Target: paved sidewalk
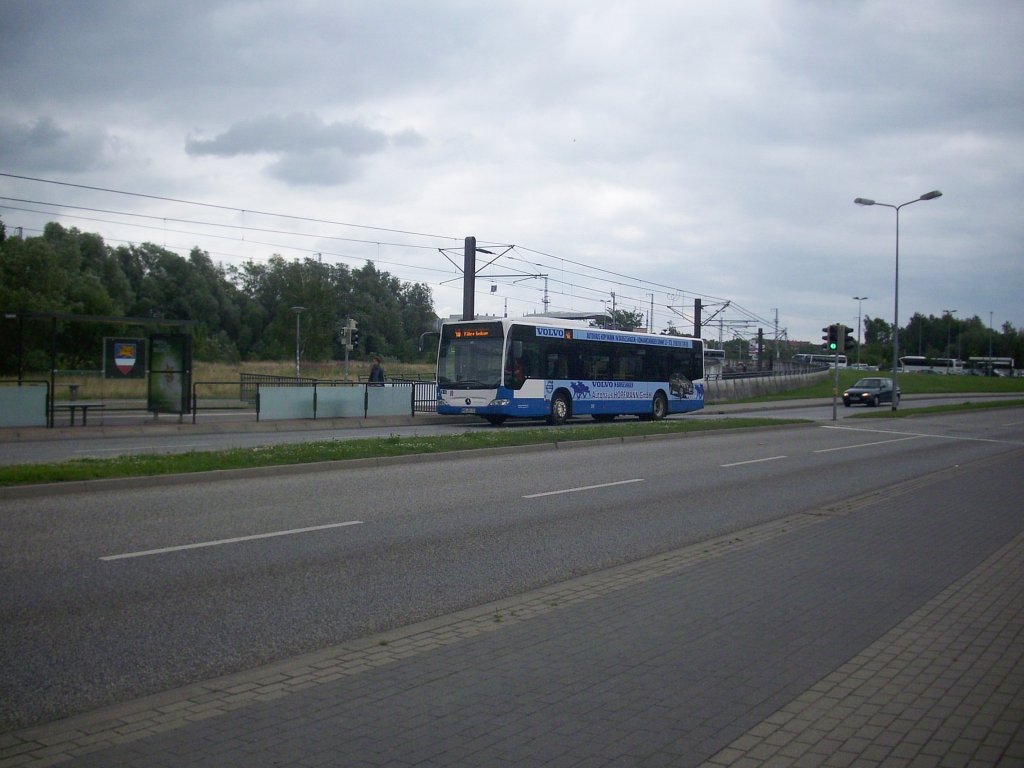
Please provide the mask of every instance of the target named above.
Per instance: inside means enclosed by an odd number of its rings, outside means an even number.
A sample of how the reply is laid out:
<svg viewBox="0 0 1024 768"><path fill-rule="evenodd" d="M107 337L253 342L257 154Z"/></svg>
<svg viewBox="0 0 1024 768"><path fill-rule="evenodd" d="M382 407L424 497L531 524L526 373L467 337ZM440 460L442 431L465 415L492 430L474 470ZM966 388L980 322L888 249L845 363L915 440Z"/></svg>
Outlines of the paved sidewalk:
<svg viewBox="0 0 1024 768"><path fill-rule="evenodd" d="M851 765L1024 765L1024 559L1024 536L1019 536L976 569L929 602L880 639L710 759L710 766L747 766L773 764L844 766Z"/></svg>
<svg viewBox="0 0 1024 768"><path fill-rule="evenodd" d="M24 765L113 766L535 766L661 765L1024 766L1024 521L1018 511L1022 480L1005 478L1022 454L1016 453L800 514L551 587L297 658L0 737L0 768ZM967 515L953 489L979 502Z"/></svg>

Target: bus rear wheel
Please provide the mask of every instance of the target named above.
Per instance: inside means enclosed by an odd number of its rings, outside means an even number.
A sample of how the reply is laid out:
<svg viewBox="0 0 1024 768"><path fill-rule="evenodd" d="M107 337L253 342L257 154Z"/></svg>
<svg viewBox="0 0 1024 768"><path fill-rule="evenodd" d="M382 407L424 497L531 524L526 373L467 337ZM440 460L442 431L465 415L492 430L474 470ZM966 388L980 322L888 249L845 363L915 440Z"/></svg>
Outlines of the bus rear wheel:
<svg viewBox="0 0 1024 768"><path fill-rule="evenodd" d="M567 397L564 393L560 393L553 396L551 403L551 409L548 421L549 424L557 426L564 424L570 413L570 405Z"/></svg>

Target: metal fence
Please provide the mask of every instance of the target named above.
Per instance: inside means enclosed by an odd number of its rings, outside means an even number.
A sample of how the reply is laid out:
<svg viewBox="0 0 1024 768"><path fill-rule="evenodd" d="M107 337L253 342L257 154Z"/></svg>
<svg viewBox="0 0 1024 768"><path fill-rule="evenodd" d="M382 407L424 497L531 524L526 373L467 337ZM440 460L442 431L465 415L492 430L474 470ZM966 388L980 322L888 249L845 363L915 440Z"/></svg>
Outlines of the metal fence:
<svg viewBox="0 0 1024 768"><path fill-rule="evenodd" d="M366 382L351 382L311 378L249 373L242 372L240 376L240 388L239 399L255 408L257 400L257 390L260 385L269 386L365 386ZM436 413L436 382L414 377L396 375L388 377L388 382L396 386L409 386L414 388L413 396L413 413Z"/></svg>
<svg viewBox="0 0 1024 768"><path fill-rule="evenodd" d="M318 383L318 379L312 378L294 377L265 374L248 373L240 372L240 388L239 399L253 406L256 405L258 388L259 384L278 386L308 386Z"/></svg>
<svg viewBox="0 0 1024 768"><path fill-rule="evenodd" d="M435 381L427 381L419 378L397 375L388 377L388 381L396 385L406 385L414 387L413 400L414 413L435 413L437 405L437 386Z"/></svg>

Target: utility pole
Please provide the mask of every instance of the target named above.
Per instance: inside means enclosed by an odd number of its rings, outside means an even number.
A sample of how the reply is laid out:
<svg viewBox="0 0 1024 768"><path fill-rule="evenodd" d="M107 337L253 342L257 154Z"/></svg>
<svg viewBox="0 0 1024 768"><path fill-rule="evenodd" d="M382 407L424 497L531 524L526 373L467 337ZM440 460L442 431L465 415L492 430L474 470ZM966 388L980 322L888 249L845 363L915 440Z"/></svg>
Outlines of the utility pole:
<svg viewBox="0 0 1024 768"><path fill-rule="evenodd" d="M293 306L291 308L296 317L296 331L295 354L296 379L300 376L300 317L305 308L302 306Z"/></svg>
<svg viewBox="0 0 1024 768"><path fill-rule="evenodd" d="M476 238L472 236L467 236L464 242L463 293L463 320L475 320L475 296L476 258Z"/></svg>
<svg viewBox="0 0 1024 768"><path fill-rule="evenodd" d="M774 314L774 357L777 362L780 359L779 338L778 308L773 308Z"/></svg>

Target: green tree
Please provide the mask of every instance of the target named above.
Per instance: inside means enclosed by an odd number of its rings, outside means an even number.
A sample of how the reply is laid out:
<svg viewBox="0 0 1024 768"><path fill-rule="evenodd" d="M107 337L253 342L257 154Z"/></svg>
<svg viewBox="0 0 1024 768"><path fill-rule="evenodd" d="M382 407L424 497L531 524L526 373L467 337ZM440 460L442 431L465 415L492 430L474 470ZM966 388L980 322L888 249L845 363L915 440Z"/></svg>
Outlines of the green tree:
<svg viewBox="0 0 1024 768"><path fill-rule="evenodd" d="M619 310L608 310L609 323L609 327L622 330L633 330L645 326L645 317L643 311L637 311Z"/></svg>
<svg viewBox="0 0 1024 768"><path fill-rule="evenodd" d="M158 318L193 321L194 351L199 359L290 359L295 355L295 307L302 307L302 358L323 360L342 356L338 328L347 317L359 321L363 339L356 354L376 353L414 359L420 334L437 326L429 287L405 283L369 263L359 269L321 263L319 259L286 260L275 254L266 263L248 262L230 269L214 263L207 253L195 247L186 258L152 243L109 248L100 236L49 223L39 238L2 238L0 244L0 307L12 313L61 313L96 316ZM103 335L125 333L124 323L105 325L66 321L57 324L65 365L99 366ZM48 352L54 324L35 320L24 326L27 345L41 354ZM18 334L4 333L0 341L1 364L9 371Z"/></svg>

